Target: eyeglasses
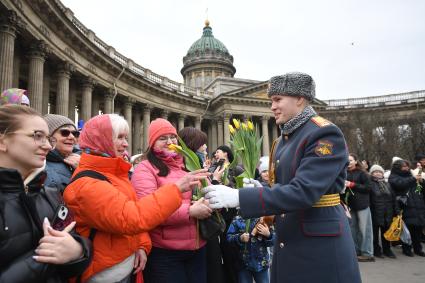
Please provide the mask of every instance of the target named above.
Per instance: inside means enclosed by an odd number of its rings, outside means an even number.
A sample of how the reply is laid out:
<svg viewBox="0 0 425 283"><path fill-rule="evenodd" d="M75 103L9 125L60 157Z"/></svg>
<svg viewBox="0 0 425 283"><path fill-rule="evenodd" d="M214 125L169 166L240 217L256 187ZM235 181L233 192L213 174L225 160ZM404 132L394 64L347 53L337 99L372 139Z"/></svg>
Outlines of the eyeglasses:
<svg viewBox="0 0 425 283"><path fill-rule="evenodd" d="M177 141L177 136L173 135L169 135L171 136L160 136L158 139L158 141L163 142L168 142L166 141L171 140L173 142Z"/></svg>
<svg viewBox="0 0 425 283"><path fill-rule="evenodd" d="M56 138L46 135L44 132L40 131L35 131L31 134L22 133L18 132L12 132L7 134L20 134L25 136L32 137L35 143L39 145L44 145L48 142L51 146L53 148L56 146L57 140Z"/></svg>
<svg viewBox="0 0 425 283"><path fill-rule="evenodd" d="M80 136L80 132L76 130L74 131L73 131L66 129L60 129L59 132L60 133L62 137L68 137L71 133L74 137L78 138Z"/></svg>

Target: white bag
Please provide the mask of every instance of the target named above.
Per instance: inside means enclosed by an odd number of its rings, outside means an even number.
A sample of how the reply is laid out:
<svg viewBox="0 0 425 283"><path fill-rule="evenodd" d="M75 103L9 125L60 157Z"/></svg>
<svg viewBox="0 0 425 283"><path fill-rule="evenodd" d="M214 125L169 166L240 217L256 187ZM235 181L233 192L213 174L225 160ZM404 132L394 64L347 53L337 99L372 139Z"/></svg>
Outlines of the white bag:
<svg viewBox="0 0 425 283"><path fill-rule="evenodd" d="M402 222L402 231L400 236L400 240L404 243L408 245L411 245L412 243L410 232L407 227L407 226L403 220Z"/></svg>

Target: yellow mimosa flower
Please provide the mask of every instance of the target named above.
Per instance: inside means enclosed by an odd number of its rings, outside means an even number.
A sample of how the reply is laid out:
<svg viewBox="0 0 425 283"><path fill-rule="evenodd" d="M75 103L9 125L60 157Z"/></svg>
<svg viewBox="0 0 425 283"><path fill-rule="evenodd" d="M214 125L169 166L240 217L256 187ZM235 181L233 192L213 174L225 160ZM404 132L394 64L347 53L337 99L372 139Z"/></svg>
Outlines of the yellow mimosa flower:
<svg viewBox="0 0 425 283"><path fill-rule="evenodd" d="M248 128L251 130L254 130L254 126L252 122L250 121L248 121L247 124L248 124Z"/></svg>
<svg viewBox="0 0 425 283"><path fill-rule="evenodd" d="M229 129L229 132L232 134L236 133L235 132L235 130L232 125L228 125Z"/></svg>
<svg viewBox="0 0 425 283"><path fill-rule="evenodd" d="M246 123L242 123L242 127L245 131L246 129L247 131L248 127Z"/></svg>
<svg viewBox="0 0 425 283"><path fill-rule="evenodd" d="M233 119L233 124L234 124L236 129L239 129L240 128L240 124L238 120L237 119Z"/></svg>

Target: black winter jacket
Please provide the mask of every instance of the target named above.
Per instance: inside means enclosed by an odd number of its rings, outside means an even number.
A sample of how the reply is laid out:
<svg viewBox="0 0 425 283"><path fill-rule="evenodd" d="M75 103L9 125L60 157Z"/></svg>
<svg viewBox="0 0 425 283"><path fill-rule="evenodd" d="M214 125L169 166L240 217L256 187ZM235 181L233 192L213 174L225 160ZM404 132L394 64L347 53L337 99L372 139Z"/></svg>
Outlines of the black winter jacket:
<svg viewBox="0 0 425 283"><path fill-rule="evenodd" d="M371 204L370 206L372 215L372 219L373 225L384 227L386 227L390 225L394 216L399 212L398 205L396 208L395 195L390 186L389 183L385 182L384 180L380 181L373 177L371 177L371 192L370 197Z"/></svg>
<svg viewBox="0 0 425 283"><path fill-rule="evenodd" d="M396 163L392 167L391 173L389 177L389 182L394 191L397 196L403 196L407 197L407 201L406 205L401 207L403 210L403 219L407 225L421 226L425 226L425 213L424 190L421 192L416 192L416 184L417 186L416 178L412 176L410 170L406 172L402 171L398 167ZM425 189L425 185L422 181L422 185Z"/></svg>
<svg viewBox="0 0 425 283"><path fill-rule="evenodd" d="M348 201L348 205L353 211L357 211L365 209L370 206L370 179L369 175L365 172L360 170L355 169L355 170L347 172L347 180L355 183L354 187L350 188L353 193L352 195L349 188L346 189L345 194L349 193Z"/></svg>
<svg viewBox="0 0 425 283"><path fill-rule="evenodd" d="M67 282L67 278L73 277L82 273L90 263L91 257L91 245L89 240L78 235L71 233L74 238L82 245L84 254L82 258L66 264L60 265L46 264L35 261L32 257L40 239L43 237L43 232L42 225L44 217L47 217L51 223L61 200L59 192L54 188L44 188L43 184L45 177L45 172L39 173L25 186L18 171L12 169L0 168L0 283L7 282L30 282L34 283L39 282Z"/></svg>

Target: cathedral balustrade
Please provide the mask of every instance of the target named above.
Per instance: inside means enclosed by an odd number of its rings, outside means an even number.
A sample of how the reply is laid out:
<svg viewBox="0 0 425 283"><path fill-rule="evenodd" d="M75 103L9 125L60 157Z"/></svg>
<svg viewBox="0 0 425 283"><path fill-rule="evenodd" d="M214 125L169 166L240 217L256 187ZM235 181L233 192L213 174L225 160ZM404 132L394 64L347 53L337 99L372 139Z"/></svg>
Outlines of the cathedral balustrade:
<svg viewBox="0 0 425 283"><path fill-rule="evenodd" d="M367 97L355 98L342 99L330 100L323 100L327 105L325 110L344 109L356 108L371 107L378 107L395 105L402 104L416 103L425 101L425 90L420 90L422 91L417 91L401 93L388 95Z"/></svg>
<svg viewBox="0 0 425 283"><path fill-rule="evenodd" d="M185 86L181 87L183 84L169 79L153 72L152 71L146 72L146 69L141 66L137 64L133 64L133 65L129 70L135 74L143 77L148 80L152 82L161 84L174 91L183 92L187 94L184 96L204 96L208 97L213 95L211 93L200 89L198 93L196 89ZM86 37L90 40L104 53L108 55L115 61L124 67L128 67L127 65L129 60L131 60L115 50L110 54L110 46L103 41L95 35L91 34L89 29L80 21L76 17L72 16L71 23ZM55 0L55 2L62 11L66 13L69 9L65 7L61 1ZM89 39L92 35L93 39Z"/></svg>

